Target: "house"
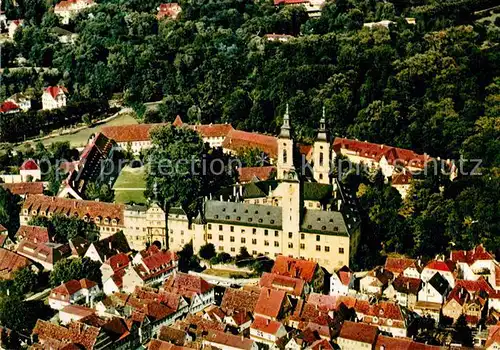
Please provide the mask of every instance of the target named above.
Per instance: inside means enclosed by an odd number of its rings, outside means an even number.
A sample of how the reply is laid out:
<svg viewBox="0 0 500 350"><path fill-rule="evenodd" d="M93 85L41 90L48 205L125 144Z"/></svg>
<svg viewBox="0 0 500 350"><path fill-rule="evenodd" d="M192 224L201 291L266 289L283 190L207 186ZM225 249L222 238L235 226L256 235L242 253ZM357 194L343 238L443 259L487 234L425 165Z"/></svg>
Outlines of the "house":
<svg viewBox="0 0 500 350"><path fill-rule="evenodd" d="M34 328L32 334L35 338L42 348L49 348L62 349L66 346L72 346L68 344L74 344L73 348L77 347L78 348L88 350L94 349L98 339L101 334L101 329L96 327L77 322L72 322L66 327L61 326L39 319Z"/></svg>
<svg viewBox="0 0 500 350"><path fill-rule="evenodd" d="M441 303L422 301L419 300L413 307L413 311L421 317L429 317L433 319L437 324L440 322L442 305Z"/></svg>
<svg viewBox="0 0 500 350"><path fill-rule="evenodd" d="M497 272L499 268L499 264L497 263L493 254L487 251L482 244L481 244L468 251L462 250L450 252L450 260L457 265L457 278L460 279L473 281L483 277L496 289L500 289L500 277L497 284Z"/></svg>
<svg viewBox="0 0 500 350"><path fill-rule="evenodd" d="M25 94L21 93L16 93L8 98L6 101L8 101L12 102L18 106L24 112L25 112L31 109L31 97L30 97Z"/></svg>
<svg viewBox="0 0 500 350"><path fill-rule="evenodd" d="M412 309L417 302L418 294L422 286L422 282L419 278L415 278L405 277L402 273L390 284L388 288L384 291L383 296L389 299L395 300L400 305Z"/></svg>
<svg viewBox="0 0 500 350"><path fill-rule="evenodd" d="M82 279L80 280L71 280L51 290L48 299L50 307L56 310L60 310L69 305L74 304L84 299L85 303L89 303L94 297L100 293L100 288L96 283L87 279Z"/></svg>
<svg viewBox="0 0 500 350"><path fill-rule="evenodd" d="M271 349L280 349L283 338L288 334L283 324L280 322L257 316L250 327L250 338L256 342L261 343L267 345Z"/></svg>
<svg viewBox="0 0 500 350"><path fill-rule="evenodd" d="M126 271L125 268L124 268L117 271L111 276L106 279L103 279L103 291L105 295L111 295L122 290L123 284L123 275L124 277Z"/></svg>
<svg viewBox="0 0 500 350"><path fill-rule="evenodd" d="M227 153L235 154L236 155L248 149L254 149L258 150L269 157L271 160L276 159L278 152L278 139L274 136L267 135L232 129L227 134L222 144L223 149Z"/></svg>
<svg viewBox="0 0 500 350"><path fill-rule="evenodd" d="M210 346L217 349L224 350L235 350L239 349L244 350L257 350L258 348L254 341L250 339L246 338L242 336L238 336L226 333L220 331L210 330L207 335L203 340L203 346L205 347Z"/></svg>
<svg viewBox="0 0 500 350"><path fill-rule="evenodd" d="M0 184L3 188L9 191L13 194L18 195L22 198L24 198L28 195L40 195L44 193L45 186L43 182L20 182L16 183L6 183Z"/></svg>
<svg viewBox="0 0 500 350"><path fill-rule="evenodd" d="M255 317L259 316L273 320L276 320L284 316L284 315L290 308L290 303L284 291L271 289L264 287L261 290L254 312Z"/></svg>
<svg viewBox="0 0 500 350"><path fill-rule="evenodd" d="M66 25L69 24L70 19L74 18L76 14L91 7L96 5L93 0L63 0L54 6L54 12L55 14L61 17L61 23Z"/></svg>
<svg viewBox="0 0 500 350"><path fill-rule="evenodd" d="M69 244L65 244L52 242L45 242L33 243L24 239L19 244L16 250L17 253L41 265L45 270L52 271L57 262L70 256L71 254L71 250Z"/></svg>
<svg viewBox="0 0 500 350"><path fill-rule="evenodd" d="M151 252L148 256L143 258L139 264L131 265L125 269L125 272L123 276L123 291L130 293L133 292L136 286L142 286L162 282L172 274L174 274L177 270L178 259L174 252L159 250L156 252Z"/></svg>
<svg viewBox="0 0 500 350"><path fill-rule="evenodd" d="M392 257L387 257L384 267L384 269L393 273L394 277L397 277L402 274L404 277L420 279L420 268L418 263L415 259Z"/></svg>
<svg viewBox="0 0 500 350"><path fill-rule="evenodd" d="M485 348L487 350L496 350L500 349L500 326L498 325L490 328L488 333L488 337L486 341Z"/></svg>
<svg viewBox="0 0 500 350"><path fill-rule="evenodd" d="M371 304L366 301L358 299L354 307L358 319L365 323L377 326L381 332L385 332L391 334L396 337L407 337L407 324L410 319L404 316L400 306L392 302L381 301L375 304Z"/></svg>
<svg viewBox="0 0 500 350"><path fill-rule="evenodd" d="M299 300L292 316L286 319L288 326L304 332L309 331L313 332L318 335L318 337L326 339L331 339L335 327L334 312L323 305L320 305L310 302L305 303L303 300Z"/></svg>
<svg viewBox="0 0 500 350"><path fill-rule="evenodd" d="M364 277L359 280L359 284L360 292L363 293L377 295L382 295L383 290L387 287L389 283L393 278L393 273L381 267L377 267L372 270Z"/></svg>
<svg viewBox="0 0 500 350"><path fill-rule="evenodd" d="M276 259L272 269L271 273L283 276L301 279L309 285L311 291L322 292L324 287L325 274L317 262L309 260L292 258L280 254Z"/></svg>
<svg viewBox="0 0 500 350"><path fill-rule="evenodd" d="M384 335L378 335L376 343L374 349L377 350L389 350L393 349L402 350L440 350L444 348L440 346L429 345L422 343L418 343L409 338L397 338L391 337Z"/></svg>
<svg viewBox="0 0 500 350"><path fill-rule="evenodd" d="M46 217L50 217L55 214L77 217L87 222L94 222L99 230L101 239L103 239L121 231L123 227L123 212L124 206L120 204L80 200L38 195L27 195L23 203L20 214L20 221L21 225L26 225L31 218L39 216ZM95 242L89 248L92 252L94 260L102 262L106 260L101 258L97 259L93 246L100 243ZM112 252L108 257L117 253ZM126 242L125 235L122 239Z"/></svg>
<svg viewBox="0 0 500 350"><path fill-rule="evenodd" d="M41 170L39 166L34 159L28 159L23 162L23 163L19 169L19 172L21 176L21 181L15 181L18 182L25 182L40 181L41 179Z"/></svg>
<svg viewBox="0 0 500 350"><path fill-rule="evenodd" d="M68 91L65 87L59 86L50 86L45 88L42 95L42 110L49 110L61 108L66 106L67 102L67 95ZM70 1L72 0L67 0Z"/></svg>
<svg viewBox="0 0 500 350"><path fill-rule="evenodd" d="M18 28L19 28L23 25L24 21L25 20L20 19L16 19L14 20L10 20L8 23L8 34L10 39L13 40L14 38L14 36Z"/></svg>
<svg viewBox="0 0 500 350"><path fill-rule="evenodd" d="M150 350L188 350L192 348L187 347L179 346L172 344L171 343L156 339L152 339L148 344L147 349Z"/></svg>
<svg viewBox="0 0 500 350"><path fill-rule="evenodd" d="M328 340L324 339L321 339L316 341L309 346L304 349L309 350L332 350L334 349L332 345Z"/></svg>
<svg viewBox="0 0 500 350"><path fill-rule="evenodd" d="M423 281L422 287L418 294L418 301L429 302L439 304L443 304L448 293L450 289L450 286L447 280L437 271L432 278L427 281Z"/></svg>
<svg viewBox="0 0 500 350"><path fill-rule="evenodd" d="M15 245L13 241L11 240L9 236L8 231L4 226L0 224L0 248L4 248L10 250L15 250Z"/></svg>
<svg viewBox="0 0 500 350"><path fill-rule="evenodd" d="M344 265L344 266L332 274L330 278L330 290L329 294L333 296L340 295L348 295L349 289L353 287L354 279L354 275L351 269Z"/></svg>
<svg viewBox="0 0 500 350"><path fill-rule="evenodd" d="M430 260L427 264L423 269L421 275L421 279L425 282L429 281L435 274L435 273L439 273L442 277L446 279L450 287L453 288L455 285L455 277L454 275L455 265L451 260L446 261L440 260Z"/></svg>
<svg viewBox="0 0 500 350"><path fill-rule="evenodd" d="M42 243L48 243L54 240L50 236L47 228L39 226L25 225L21 225L18 230L15 236L16 242L27 241L35 244Z"/></svg>
<svg viewBox="0 0 500 350"><path fill-rule="evenodd" d="M32 268L33 263L23 256L9 250L0 247L0 280L9 280L13 278L15 273L16 272L24 268Z"/></svg>
<svg viewBox="0 0 500 350"><path fill-rule="evenodd" d="M226 316L219 306L213 305L209 306L203 310L203 315L202 317L209 320L215 320L215 321L224 323L225 316Z"/></svg>
<svg viewBox="0 0 500 350"><path fill-rule="evenodd" d="M274 6L294 6L303 5L308 13L309 17L314 18L320 17L322 8L325 2L324 0L274 0Z"/></svg>
<svg viewBox="0 0 500 350"><path fill-rule="evenodd" d="M180 5L177 3L162 3L158 8L157 19L160 20L166 18L164 17L171 19L176 20L182 9Z"/></svg>
<svg viewBox="0 0 500 350"><path fill-rule="evenodd" d="M263 166L261 167L240 167L237 169L238 173L238 183L243 184L251 182L266 181L271 179L275 176L276 172L276 167L272 166Z"/></svg>
<svg viewBox="0 0 500 350"><path fill-rule="evenodd" d="M71 251L71 256L77 258L82 258L90 245L90 242L86 239L80 236L76 236L68 241Z"/></svg>
<svg viewBox="0 0 500 350"><path fill-rule="evenodd" d="M188 343L192 341L191 336L187 332L168 326L163 326L160 330L158 337L158 339L167 342L177 346L183 346Z"/></svg>
<svg viewBox="0 0 500 350"><path fill-rule="evenodd" d="M189 301L189 313L196 313L215 303L215 293L214 286L198 276L188 274L180 272L178 272L173 275L171 275L163 285L163 290L167 291L167 292L180 295Z"/></svg>
<svg viewBox="0 0 500 350"><path fill-rule="evenodd" d="M82 319L91 315L95 314L95 310L84 306L78 305L65 305L59 312L59 319L62 325L66 325L74 321L78 321Z"/></svg>
<svg viewBox="0 0 500 350"><path fill-rule="evenodd" d="M279 290L285 291L289 295L293 297L301 297L305 294L308 294L308 286L305 285L305 281L298 278L288 277L266 272L263 273L259 282L259 286Z"/></svg>
<svg viewBox="0 0 500 350"><path fill-rule="evenodd" d="M260 291L256 292L253 290L238 289L230 288L226 288L221 303L221 309L226 315L230 315L241 312L253 314L258 301L260 296Z"/></svg>
<svg viewBox="0 0 500 350"><path fill-rule="evenodd" d="M78 38L78 34L74 33L62 28L58 27L53 27L52 29L51 27L51 32L57 37L60 43L65 44L73 44L75 43L77 38Z"/></svg>
<svg viewBox="0 0 500 350"><path fill-rule="evenodd" d="M342 350L356 350L365 348L372 349L376 342L378 334L378 327L367 324L345 321L342 326L342 328L339 336L337 339L338 344Z"/></svg>
<svg viewBox="0 0 500 350"><path fill-rule="evenodd" d="M102 264L100 268L102 275L102 280L104 281L113 276L116 272L125 268L130 264L130 259L128 254L124 253L119 253L110 257Z"/></svg>
<svg viewBox="0 0 500 350"><path fill-rule="evenodd" d="M6 101L0 104L0 114L11 114L20 112L21 110L20 106L15 103L11 101Z"/></svg>
<svg viewBox="0 0 500 350"><path fill-rule="evenodd" d="M87 249L85 256L91 259L91 260L103 263L110 258L116 255L121 253L126 254L132 252L125 237L122 231L120 231L114 234L96 242L92 242Z"/></svg>
<svg viewBox="0 0 500 350"><path fill-rule="evenodd" d="M404 170L403 172L392 175L391 180L391 186L397 190L400 194L402 199L406 198L411 187L411 184L413 180L413 176L411 173Z"/></svg>
<svg viewBox="0 0 500 350"><path fill-rule="evenodd" d="M463 314L470 325L475 326L487 314L487 304L490 294L497 294L483 277L480 277L477 281L457 280L456 286L452 289L447 298L442 310L442 315L451 318L454 322Z"/></svg>

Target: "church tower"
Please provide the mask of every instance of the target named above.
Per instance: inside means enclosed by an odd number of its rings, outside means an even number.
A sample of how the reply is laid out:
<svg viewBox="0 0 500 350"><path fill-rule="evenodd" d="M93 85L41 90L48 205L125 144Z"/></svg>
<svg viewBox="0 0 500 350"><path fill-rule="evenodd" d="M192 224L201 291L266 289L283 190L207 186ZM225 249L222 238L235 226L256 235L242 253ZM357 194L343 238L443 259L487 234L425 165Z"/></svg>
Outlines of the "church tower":
<svg viewBox="0 0 500 350"><path fill-rule="evenodd" d="M287 104L282 126L281 131L278 138L278 149L277 172L277 177L280 181L287 178L286 174L289 172L294 170L293 157L293 141L291 138L291 131L288 104Z"/></svg>
<svg viewBox="0 0 500 350"><path fill-rule="evenodd" d="M330 170L330 165L331 161L330 156L331 155L330 150L326 129L325 116L325 107L323 107L323 113L321 118L317 136L313 148L313 160L314 164L313 173L314 178L318 183L329 184L330 182L329 176Z"/></svg>

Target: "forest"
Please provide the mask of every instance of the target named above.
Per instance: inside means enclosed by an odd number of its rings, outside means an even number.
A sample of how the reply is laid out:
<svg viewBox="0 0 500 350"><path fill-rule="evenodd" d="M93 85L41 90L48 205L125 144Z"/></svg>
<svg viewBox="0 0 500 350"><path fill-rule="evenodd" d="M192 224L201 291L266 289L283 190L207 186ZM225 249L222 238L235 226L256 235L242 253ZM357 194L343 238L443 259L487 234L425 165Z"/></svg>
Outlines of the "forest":
<svg viewBox="0 0 500 350"><path fill-rule="evenodd" d="M14 42L2 47L2 62L13 66L18 56L24 57L30 65L55 68L59 74L46 78L67 86L73 101L104 100L121 93L126 104L134 107L143 122L172 121L178 113L188 123L231 123L235 128L276 134L288 102L296 140L311 143L324 105L330 135L350 137L409 149L445 159L482 159L477 176L463 175L452 182L439 176L431 176L415 183L410 195L403 201L396 191L375 176L353 177L348 174L343 180L351 183L358 197L363 217L363 240L354 267L373 266L385 254L394 252L429 257L457 248L469 248L481 242L494 251L500 247L500 151L500 19L498 10L486 11L488 17L482 18L474 12L496 5L494 0L423 0L405 1L347 0L327 1L319 19L309 19L304 6L275 7L271 1L230 0L180 1L182 12L177 20L156 20L158 2L150 0L100 0L97 7L80 14L67 26L62 26L52 8L54 3L41 0L8 0L5 7L8 19L24 17L27 25L16 33ZM0 95L4 97L44 83L32 78L12 78L13 72L6 72ZM79 35L75 44L61 44L53 32L54 27L63 27ZM293 35L287 42L269 41L264 35L273 33ZM363 28L363 23L391 19L390 27ZM158 110L145 110L143 102L162 100ZM416 25L410 24L405 18L416 18Z"/></svg>

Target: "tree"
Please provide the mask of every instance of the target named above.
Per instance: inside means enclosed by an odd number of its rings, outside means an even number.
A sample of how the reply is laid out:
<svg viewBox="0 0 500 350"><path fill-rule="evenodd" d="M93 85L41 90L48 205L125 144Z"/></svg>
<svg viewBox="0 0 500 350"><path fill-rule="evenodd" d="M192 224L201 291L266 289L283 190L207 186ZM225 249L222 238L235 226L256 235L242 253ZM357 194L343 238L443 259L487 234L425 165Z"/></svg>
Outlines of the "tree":
<svg viewBox="0 0 500 350"><path fill-rule="evenodd" d="M208 243L200 247L199 254L199 255L202 259L209 260L215 256L216 256L216 252L215 247L212 243Z"/></svg>
<svg viewBox="0 0 500 350"><path fill-rule="evenodd" d="M188 242L190 243L185 244L181 251L177 252L177 255L179 259L178 263L178 267L181 272L188 272L192 270L200 270L200 267L198 257L194 253L193 246L192 242Z"/></svg>
<svg viewBox="0 0 500 350"><path fill-rule="evenodd" d="M70 259L59 260L55 265L49 276L49 282L52 287L54 287L74 279L78 280L84 278L97 282L101 281L101 276L100 265L98 262L94 261L87 257L82 258Z"/></svg>
<svg viewBox="0 0 500 350"><path fill-rule="evenodd" d="M13 286L16 292L22 295L32 291L36 288L38 280L38 276L32 269L28 268L24 268L15 272L13 278Z"/></svg>
<svg viewBox="0 0 500 350"><path fill-rule="evenodd" d="M0 187L0 222L4 227L8 229L9 233L13 236L17 231L19 227L20 201L20 197L17 195L13 195L10 191L6 190L2 187Z"/></svg>
<svg viewBox="0 0 500 350"><path fill-rule="evenodd" d="M49 319L53 314L53 312L48 305L44 305L43 301L24 301L18 296L5 296L0 296L0 321L3 326L12 330L25 334L30 334L38 319Z"/></svg>

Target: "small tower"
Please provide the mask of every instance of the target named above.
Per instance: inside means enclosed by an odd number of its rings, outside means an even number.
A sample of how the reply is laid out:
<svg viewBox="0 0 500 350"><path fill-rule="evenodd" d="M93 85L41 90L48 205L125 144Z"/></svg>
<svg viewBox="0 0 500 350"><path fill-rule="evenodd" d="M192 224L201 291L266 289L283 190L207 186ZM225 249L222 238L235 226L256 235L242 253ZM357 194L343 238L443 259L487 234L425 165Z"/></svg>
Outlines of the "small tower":
<svg viewBox="0 0 500 350"><path fill-rule="evenodd" d="M291 131L289 113L288 104L287 104L282 126L280 134L278 138L278 149L277 172L277 177L280 181L287 178L286 174L294 169L293 158L293 141L291 138Z"/></svg>
<svg viewBox="0 0 500 350"><path fill-rule="evenodd" d="M317 137L314 143L313 150L313 160L314 164L313 173L314 178L318 183L329 184L330 182L329 176L331 159L330 158L331 153L330 152L328 139L326 130L325 121L325 107L323 107L323 112L322 116L320 120Z"/></svg>

